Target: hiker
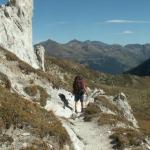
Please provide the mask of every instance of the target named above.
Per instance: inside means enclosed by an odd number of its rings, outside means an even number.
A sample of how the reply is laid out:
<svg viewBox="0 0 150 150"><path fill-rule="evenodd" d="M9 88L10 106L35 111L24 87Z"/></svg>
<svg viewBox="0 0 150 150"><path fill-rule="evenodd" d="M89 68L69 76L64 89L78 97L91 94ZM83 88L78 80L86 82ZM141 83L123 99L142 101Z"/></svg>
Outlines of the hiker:
<svg viewBox="0 0 150 150"><path fill-rule="evenodd" d="M75 111L77 114L77 103L80 99L81 105L81 112L83 112L83 106L84 94L86 93L87 94L86 86L85 82L82 77L78 75L78 76L75 77L73 84L73 93L75 97L74 101L75 99Z"/></svg>

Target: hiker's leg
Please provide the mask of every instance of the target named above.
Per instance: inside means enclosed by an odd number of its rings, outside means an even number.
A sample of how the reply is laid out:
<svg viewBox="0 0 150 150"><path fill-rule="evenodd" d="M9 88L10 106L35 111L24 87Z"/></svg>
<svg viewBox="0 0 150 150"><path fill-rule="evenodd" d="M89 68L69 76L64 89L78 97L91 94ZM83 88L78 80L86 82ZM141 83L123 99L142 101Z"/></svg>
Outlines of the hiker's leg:
<svg viewBox="0 0 150 150"><path fill-rule="evenodd" d="M81 101L81 112L83 112L83 101Z"/></svg>
<svg viewBox="0 0 150 150"><path fill-rule="evenodd" d="M81 106L81 112L83 112L83 102L84 98L83 93L80 98Z"/></svg>
<svg viewBox="0 0 150 150"><path fill-rule="evenodd" d="M75 101L75 111L77 114L77 101Z"/></svg>
<svg viewBox="0 0 150 150"><path fill-rule="evenodd" d="M76 94L75 97L75 111L77 114L77 102L78 102L80 98L78 94Z"/></svg>

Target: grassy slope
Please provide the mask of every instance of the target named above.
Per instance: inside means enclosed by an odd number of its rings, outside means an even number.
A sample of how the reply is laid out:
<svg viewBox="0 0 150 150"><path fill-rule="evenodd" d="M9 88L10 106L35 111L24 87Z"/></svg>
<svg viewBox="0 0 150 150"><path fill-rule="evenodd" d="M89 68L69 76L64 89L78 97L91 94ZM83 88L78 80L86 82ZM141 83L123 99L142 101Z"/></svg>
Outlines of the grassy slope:
<svg viewBox="0 0 150 150"><path fill-rule="evenodd" d="M96 87L103 88L107 95L115 95L119 93L120 92L124 92L127 96L130 103L134 111L135 116L138 120L141 127L144 132L150 134L150 84L149 86L150 81L150 77L142 77L127 75L129 74L115 76L108 74L101 73L91 70L84 66L73 62L71 61L58 59L54 57L47 56L46 59L46 71L50 73L50 69L53 65L58 67L60 72L64 73L65 75L64 74L65 81L63 81L66 89L71 91L72 89L72 85L71 87L74 78L77 74L81 74L86 80L88 84L91 88Z"/></svg>
<svg viewBox="0 0 150 150"><path fill-rule="evenodd" d="M51 136L55 137L55 142L59 144L61 148L66 142L67 144L70 140L69 137L66 131L59 120L57 119L53 113L52 111L48 112L40 107L39 105L35 103L31 103L31 102L22 98L16 94L14 94L10 93L10 91L0 86L0 131L4 128L8 128L12 125L15 125L13 126L19 128L23 128L28 131L37 136L40 138L47 136Z"/></svg>
<svg viewBox="0 0 150 150"><path fill-rule="evenodd" d="M48 56L46 56L45 63L46 73L43 73L42 71L34 69L27 64L19 60L18 59L15 55L7 51L6 56L6 57L9 61L14 60L12 61L17 60L19 68L26 74L32 72L36 73L40 76L46 78L51 82L52 82L55 87L63 87L68 90L72 92L72 83L74 78L77 74L81 74L86 80L89 86L92 88L96 87L104 89L108 95L115 95L119 93L117 92L124 92L127 96L129 101L140 124L142 128L146 133L150 133L150 99L149 101L150 95L150 87L149 82L150 84L150 78L148 77L142 77L126 75L115 76L108 74L100 73L87 68L87 67L71 61L58 59L54 57ZM63 80L58 73L59 71L63 76ZM52 73L52 69L54 71L55 69L55 73Z"/></svg>

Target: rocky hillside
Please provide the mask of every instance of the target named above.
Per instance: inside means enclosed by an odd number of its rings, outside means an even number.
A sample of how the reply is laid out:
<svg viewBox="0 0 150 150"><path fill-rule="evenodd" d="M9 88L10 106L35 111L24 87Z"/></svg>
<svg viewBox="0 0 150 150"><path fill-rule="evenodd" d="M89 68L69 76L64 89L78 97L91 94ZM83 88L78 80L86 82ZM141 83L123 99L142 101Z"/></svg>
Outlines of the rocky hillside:
<svg viewBox="0 0 150 150"><path fill-rule="evenodd" d="M1 82L1 94L0 98L1 124L1 139L0 137L1 144L0 149L10 149L15 147L16 150L25 149L47 149L66 150L70 149L81 150L85 149L88 150L100 148L100 147L106 150L112 150L113 147L118 149L133 148L148 149L148 140L142 130L137 126L139 126L132 112L132 110L124 94L120 94L116 96L111 96L98 88L94 90L94 78L91 82L90 87L88 91L89 95L85 102L85 113L80 113L80 104L78 107L78 114L74 114L74 102L72 94L65 89L69 88L71 86L66 83L67 79L63 77L68 75L68 79L75 74L75 70L79 72L83 71L90 76L97 77L98 72L91 71L87 68L76 64L63 61L52 58L45 61L50 61L45 65L46 73L40 70L36 70L22 61L13 54L4 49L0 49ZM65 107L59 96L60 92L65 95L69 102L69 107ZM51 70L51 72L48 72L48 65ZM69 67L72 66L72 72L70 67ZM65 70L61 69L62 66ZM85 128L88 132L85 132ZM64 67L68 66L68 68Z"/></svg>
<svg viewBox="0 0 150 150"><path fill-rule="evenodd" d="M91 68L98 71L110 73L114 74L118 74L128 70L138 65L150 57L150 46L149 44L141 45L135 44L123 46L115 44L111 45L96 41L86 41L82 42L77 40L73 40L65 44L61 44L51 40L46 40L48 41L42 42L39 44L43 45L47 53L48 53L59 58L65 58L73 60L78 62L82 64L85 64Z"/></svg>
<svg viewBox="0 0 150 150"><path fill-rule="evenodd" d="M141 76L150 76L150 59L147 60L143 63L136 67L126 72L127 73L136 75Z"/></svg>

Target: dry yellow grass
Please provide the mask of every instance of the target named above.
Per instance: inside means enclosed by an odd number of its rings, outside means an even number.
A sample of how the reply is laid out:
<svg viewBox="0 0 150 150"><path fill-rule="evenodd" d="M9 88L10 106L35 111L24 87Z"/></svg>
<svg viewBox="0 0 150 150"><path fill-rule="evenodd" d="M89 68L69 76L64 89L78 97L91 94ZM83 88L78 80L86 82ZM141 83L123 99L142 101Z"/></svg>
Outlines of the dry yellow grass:
<svg viewBox="0 0 150 150"><path fill-rule="evenodd" d="M39 105L31 103L31 102L22 98L16 94L14 94L10 93L7 89L5 89L0 86L0 126L1 126L0 130L2 130L2 128L6 128L7 129L12 125L17 128L22 128L36 135L37 136L42 138L46 136L54 137L55 140L61 148L65 143L70 143L70 139L69 136L67 132L60 122L51 111L49 112L39 107Z"/></svg>
<svg viewBox="0 0 150 150"><path fill-rule="evenodd" d="M100 113L102 111L100 109L97 105L93 103L89 103L86 109L85 108L85 113L90 115Z"/></svg>
<svg viewBox="0 0 150 150"><path fill-rule="evenodd" d="M86 109L85 110L84 117L84 121L91 121L94 117L98 116L101 111L99 107L94 103L89 103Z"/></svg>
<svg viewBox="0 0 150 150"><path fill-rule="evenodd" d="M112 95L116 95L121 92L124 92L126 94L128 101L131 106L133 110L133 112L136 118L139 123L139 124L141 128L139 129L145 133L145 134L150 136L150 88L149 88L145 86L144 88L144 83L140 83L143 84L139 87L134 88L132 87L120 87L114 86L114 87L103 85L102 85L104 88L106 92L106 94ZM146 79L143 80L147 80L148 84L149 83L149 79L150 78Z"/></svg>
<svg viewBox="0 0 150 150"><path fill-rule="evenodd" d="M11 87L11 83L7 76L4 74L0 72L0 85L8 89L12 88Z"/></svg>
<svg viewBox="0 0 150 150"><path fill-rule="evenodd" d="M32 145L25 148L20 149L22 150L49 150L49 148L47 144L46 143L46 142L38 140L34 140L31 144Z"/></svg>
<svg viewBox="0 0 150 150"><path fill-rule="evenodd" d="M37 90L37 86L27 86L29 87L25 87L24 90L29 96L36 96L36 95L38 91Z"/></svg>
<svg viewBox="0 0 150 150"><path fill-rule="evenodd" d="M48 98L48 94L46 90L40 86L34 85L26 87L25 86L24 91L30 96L36 96L36 95L38 92L39 90L40 98L38 99L35 98L34 101L39 102L42 107L43 105L43 108L46 104L47 98Z"/></svg>
<svg viewBox="0 0 150 150"><path fill-rule="evenodd" d="M96 102L100 102L104 107L108 108L112 111L115 112L119 112L118 108L113 104L108 100L110 99L108 99L104 96L99 96L95 98L95 99Z"/></svg>
<svg viewBox="0 0 150 150"><path fill-rule="evenodd" d="M101 125L117 125L117 123L123 123L128 125L131 124L131 123L127 121L124 117L116 115L104 113L101 113L99 119L98 120L98 124Z"/></svg>
<svg viewBox="0 0 150 150"><path fill-rule="evenodd" d="M17 61L17 58L15 54L11 53L6 53L6 55L5 55L7 60L10 61Z"/></svg>
<svg viewBox="0 0 150 150"><path fill-rule="evenodd" d="M139 125L141 129L141 133L142 132L146 135L150 136L150 116L146 115L145 117L145 113L137 112L134 114L135 116L138 120Z"/></svg>
<svg viewBox="0 0 150 150"><path fill-rule="evenodd" d="M46 90L40 86L37 86L38 91L39 89L40 95L40 99L38 100L40 103L40 105L44 107L46 105L47 97L48 99L48 94Z"/></svg>
<svg viewBox="0 0 150 150"><path fill-rule="evenodd" d="M137 146L135 147L141 146L141 142L142 143L144 139L143 134L142 134L139 132L135 130L128 128L117 128L113 130L114 133L109 137L112 138L114 141L115 139L116 144L116 148L121 149L122 149L132 146Z"/></svg>
<svg viewBox="0 0 150 150"><path fill-rule="evenodd" d="M72 83L75 76L79 73L85 78L87 82L89 87L93 88L95 87L99 88L104 89L107 95L115 95L121 92L125 93L132 107L135 114L139 113L140 112L143 116L143 118L147 118L150 114L150 93L150 77L142 77L126 75L113 76L113 75L101 73L89 69L83 65L78 64L74 62L65 60L58 59L54 57L48 57L46 56L45 62L46 73L43 72L39 70L33 70L33 68L28 65L24 64L24 62L21 62L17 57L18 64L21 63L20 67L23 71L24 72L28 74L31 72L36 72L40 77L48 79L49 82L53 83L54 87L58 88L60 85L64 88L70 91L72 91ZM57 65L59 69L60 67L60 72L69 73L69 74L70 75L65 77L65 83L58 77L60 76L54 76L49 72L48 71L51 64ZM142 130L146 130L145 134L146 133L150 132L149 125L149 118L143 120L139 115L135 115L140 124L140 126ZM7 59L11 61L12 59L12 61L16 59L14 55L10 54L11 55L8 54ZM5 53L11 53L6 50L3 50Z"/></svg>

